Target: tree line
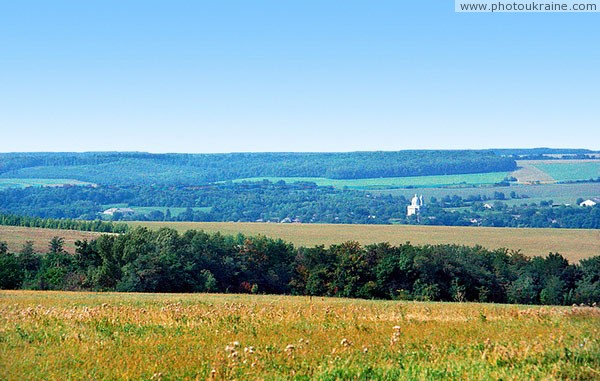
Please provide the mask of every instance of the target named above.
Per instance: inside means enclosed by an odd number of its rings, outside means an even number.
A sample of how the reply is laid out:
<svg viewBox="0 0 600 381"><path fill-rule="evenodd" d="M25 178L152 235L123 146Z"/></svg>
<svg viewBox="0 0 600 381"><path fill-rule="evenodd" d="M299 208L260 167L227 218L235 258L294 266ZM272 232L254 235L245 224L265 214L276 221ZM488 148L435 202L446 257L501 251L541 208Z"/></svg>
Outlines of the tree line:
<svg viewBox="0 0 600 381"><path fill-rule="evenodd" d="M334 179L348 179L498 172L509 172L516 169L516 161L512 158L498 156L493 151L475 150L451 151L429 150L414 150L391 152L301 153L242 153L220 154L163 154L102 152L80 153L10 153L0 154L0 178L66 178L106 185L199 185L222 181L258 177L322 177Z"/></svg>
<svg viewBox="0 0 600 381"><path fill-rule="evenodd" d="M364 246L351 241L329 246L297 247L285 241L261 236L229 236L192 230L180 234L175 230L164 228L157 231L138 228L122 235L103 235L93 241L77 241L75 255L67 254L62 247L62 239L56 236L50 243L48 252L42 255L33 252L33 244L27 243L19 253L9 253L5 243L0 243L0 288L60 290L126 291L131 292L223 292L285 294L363 298L438 301L474 301L504 303L549 304L593 303L600 301L600 256L585 259L576 264L570 263L558 253L551 253L546 257L527 257L518 252L501 249L491 250L478 246L472 247L453 245L423 245L378 243Z"/></svg>
<svg viewBox="0 0 600 381"><path fill-rule="evenodd" d="M37 228L43 228L69 230L73 230L108 233L123 233L128 231L129 227L126 223L115 223L108 221L94 220L84 221L86 220L63 219L56 219L35 217L25 216L0 214L0 225L5 226L15 226Z"/></svg>

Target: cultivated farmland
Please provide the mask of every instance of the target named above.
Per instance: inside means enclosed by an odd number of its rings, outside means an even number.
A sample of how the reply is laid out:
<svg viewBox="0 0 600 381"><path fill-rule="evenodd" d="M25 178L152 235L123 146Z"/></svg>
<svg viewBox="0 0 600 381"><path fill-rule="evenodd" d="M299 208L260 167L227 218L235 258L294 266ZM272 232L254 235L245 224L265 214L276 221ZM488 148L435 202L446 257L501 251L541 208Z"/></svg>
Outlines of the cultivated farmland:
<svg viewBox="0 0 600 381"><path fill-rule="evenodd" d="M204 379L274 379L317 380L360 379L368 380L459 379L479 380L502 379L597 379L600 366L600 310L592 307L534 307L465 303L434 303L278 296L187 294L138 294L2 291L0 295L0 379L36 379L53 380L76 379L143 379L147 380Z"/></svg>
<svg viewBox="0 0 600 381"><path fill-rule="evenodd" d="M34 250L39 253L46 253L48 250L48 246L51 239L56 236L64 238L64 249L70 253L75 253L75 241L80 240L91 240L96 238L103 233L53 229L21 227L13 226L0 226L0 241L6 241L10 252L19 252L23 246L27 241L33 241L34 245Z"/></svg>
<svg viewBox="0 0 600 381"><path fill-rule="evenodd" d="M256 182L266 180L273 182L282 181L289 183L300 182L312 182L320 186L332 186L337 188L366 189L380 189L411 186L412 187L431 187L454 186L474 186L495 184L503 181L511 173L507 172L491 172L487 173L447 175L426 176L404 177L390 177L355 179L334 179L310 177L261 177L238 179L233 182Z"/></svg>
<svg viewBox="0 0 600 381"><path fill-rule="evenodd" d="M360 225L302 224L234 223L138 222L130 222L131 226L144 226L154 230L163 227L173 228L181 232L193 229L232 235L240 233L247 235L256 235L261 234L274 238L279 238L299 246L330 245L352 240L365 244L387 242L398 245L408 241L416 245L449 243L473 246L478 245L488 248L506 248L518 250L529 256L544 256L551 252L558 252L571 261L576 262L584 258L600 255L600 231L584 229L557 229L449 227L401 225ZM77 240L91 240L97 238L101 233L64 230L0 226L0 240L8 243L9 251L18 252L26 241L30 240L34 242L34 247L37 252L45 253L48 249L48 242L55 236L65 237L65 249L73 254L75 247L73 243Z"/></svg>
<svg viewBox="0 0 600 381"><path fill-rule="evenodd" d="M449 243L473 246L478 245L488 248L507 248L521 251L527 256L543 256L551 252L558 252L571 261L578 261L583 258L600 255L600 230L572 229L491 228L475 227L451 227L400 225L348 225L326 224L280 224L258 223L204 223L150 222L131 222L132 226L144 226L155 229L165 226L173 228L181 232L192 229L229 234L264 235L274 238L280 238L299 246L329 245L352 240L365 244L387 242L398 245L409 241L416 245Z"/></svg>
<svg viewBox="0 0 600 381"><path fill-rule="evenodd" d="M569 181L595 179L600 177L600 161L596 160L524 160L516 162L520 169L519 169L512 174L517 178L520 183L528 184L535 183L553 183L559 181Z"/></svg>

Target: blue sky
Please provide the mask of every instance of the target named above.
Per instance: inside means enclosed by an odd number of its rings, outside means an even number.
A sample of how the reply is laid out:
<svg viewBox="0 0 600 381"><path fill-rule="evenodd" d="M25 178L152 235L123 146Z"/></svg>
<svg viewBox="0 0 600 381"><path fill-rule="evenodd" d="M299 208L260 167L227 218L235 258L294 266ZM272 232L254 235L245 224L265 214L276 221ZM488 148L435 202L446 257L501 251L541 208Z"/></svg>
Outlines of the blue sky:
<svg viewBox="0 0 600 381"><path fill-rule="evenodd" d="M332 151L517 147L577 147L600 150L600 13L454 13L454 0L386 1L282 0L274 1L78 1L17 1L0 2L0 152L27 151L106 151L199 152L284 151Z"/></svg>

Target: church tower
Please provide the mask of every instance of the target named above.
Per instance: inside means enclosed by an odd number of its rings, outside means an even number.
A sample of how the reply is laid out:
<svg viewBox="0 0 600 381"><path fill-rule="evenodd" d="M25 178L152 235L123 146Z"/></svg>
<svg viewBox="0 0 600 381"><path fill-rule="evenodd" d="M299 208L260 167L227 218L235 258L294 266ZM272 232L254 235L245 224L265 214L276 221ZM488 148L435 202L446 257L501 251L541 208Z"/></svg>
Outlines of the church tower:
<svg viewBox="0 0 600 381"><path fill-rule="evenodd" d="M411 206L410 204L407 208L407 216L415 215L419 215L420 214L420 210L424 207L423 197L422 195L418 196L419 195L415 194L411 201Z"/></svg>

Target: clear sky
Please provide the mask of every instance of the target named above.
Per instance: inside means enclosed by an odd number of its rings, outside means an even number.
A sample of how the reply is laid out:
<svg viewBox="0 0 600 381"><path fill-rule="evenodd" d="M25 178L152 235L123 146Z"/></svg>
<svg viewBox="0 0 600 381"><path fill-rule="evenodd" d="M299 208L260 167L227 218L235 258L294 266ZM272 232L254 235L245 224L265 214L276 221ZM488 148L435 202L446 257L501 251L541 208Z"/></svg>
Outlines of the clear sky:
<svg viewBox="0 0 600 381"><path fill-rule="evenodd" d="M29 151L123 151L178 152L301 151L330 151L520 147L573 147L600 150L600 13L454 13L454 1L446 0L314 0L217 0L205 1L21 0L0 2L0 152Z"/></svg>

